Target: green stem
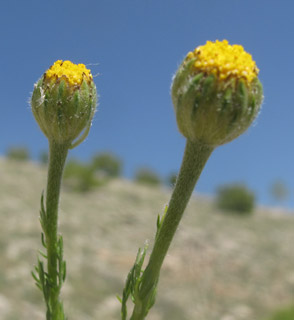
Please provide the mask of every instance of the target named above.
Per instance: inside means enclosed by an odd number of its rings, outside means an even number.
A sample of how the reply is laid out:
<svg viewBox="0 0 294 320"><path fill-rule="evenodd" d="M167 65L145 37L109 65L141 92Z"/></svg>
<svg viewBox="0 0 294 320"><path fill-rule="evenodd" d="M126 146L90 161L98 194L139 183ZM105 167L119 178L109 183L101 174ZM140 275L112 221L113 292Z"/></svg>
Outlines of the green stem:
<svg viewBox="0 0 294 320"><path fill-rule="evenodd" d="M144 320L148 311L150 298L157 284L160 274L160 270L175 233L182 217L185 209L193 191L196 183L207 161L213 150L213 147L205 145L201 143L187 140L186 147L182 164L174 190L170 200L168 208L154 245L148 264L143 274L139 294L139 301L135 301L135 305L132 316L129 320Z"/></svg>
<svg viewBox="0 0 294 320"><path fill-rule="evenodd" d="M48 277L51 281L50 285L49 304L51 310L46 312L51 314L50 320L59 320L61 315L59 315L61 308L59 298L60 287L58 281L58 234L57 236L58 228L58 209L62 176L63 170L67 155L69 146L68 144L59 144L53 141L49 141L49 163L47 184L46 197L46 217L45 232L46 236Z"/></svg>

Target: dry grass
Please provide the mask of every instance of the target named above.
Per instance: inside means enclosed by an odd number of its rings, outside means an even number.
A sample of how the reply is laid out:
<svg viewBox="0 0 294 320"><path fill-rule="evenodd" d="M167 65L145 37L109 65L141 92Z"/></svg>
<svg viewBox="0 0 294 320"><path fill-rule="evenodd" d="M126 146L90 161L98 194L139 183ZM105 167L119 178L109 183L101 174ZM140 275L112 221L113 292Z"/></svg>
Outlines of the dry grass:
<svg viewBox="0 0 294 320"><path fill-rule="evenodd" d="M291 302L294 294L294 254L292 248L294 241L294 217L266 209L258 209L252 217L238 217L217 212L210 200L195 196L191 201L177 234L174 243L164 265L161 278L157 303L150 313L148 320L261 320L275 308ZM87 194L78 194L63 189L60 210L60 231L64 234L65 254L68 265L68 277L63 292L66 312L70 319L118 320L120 307L115 295L121 293L125 278L134 260L138 247L143 246L145 239L153 239L157 214L162 211L169 198L169 191L158 188L151 188L121 180L116 180L103 187ZM40 228L38 218L40 193L46 183L46 170L31 163L17 163L0 159L0 320L38 320L45 319L41 294L34 285L30 272L36 260L37 250L40 246Z"/></svg>

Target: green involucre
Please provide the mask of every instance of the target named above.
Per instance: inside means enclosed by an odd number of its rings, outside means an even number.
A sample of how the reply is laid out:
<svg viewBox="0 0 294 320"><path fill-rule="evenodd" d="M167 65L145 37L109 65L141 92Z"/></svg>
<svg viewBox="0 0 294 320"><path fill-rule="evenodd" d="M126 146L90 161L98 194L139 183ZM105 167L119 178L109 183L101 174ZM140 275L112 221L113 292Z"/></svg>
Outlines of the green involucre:
<svg viewBox="0 0 294 320"><path fill-rule="evenodd" d="M70 144L79 137L83 130L88 131L96 109L97 97L96 88L94 82L87 83L86 81L83 81L80 87L75 87L69 86L63 79L59 82L47 82L43 76L35 85L31 100L32 112L41 129L48 139L52 139L57 143L62 144L66 143ZM84 136L82 140L86 137Z"/></svg>
<svg viewBox="0 0 294 320"><path fill-rule="evenodd" d="M263 97L263 93L262 86L257 77L250 83L242 79L232 78L220 81L216 76L202 73L195 73L193 66L195 59L190 60L192 61L182 63L173 80L171 91L178 126L181 133L187 138L193 141L202 141L202 143L215 147L226 143L236 138L244 132L248 128L259 113Z"/></svg>

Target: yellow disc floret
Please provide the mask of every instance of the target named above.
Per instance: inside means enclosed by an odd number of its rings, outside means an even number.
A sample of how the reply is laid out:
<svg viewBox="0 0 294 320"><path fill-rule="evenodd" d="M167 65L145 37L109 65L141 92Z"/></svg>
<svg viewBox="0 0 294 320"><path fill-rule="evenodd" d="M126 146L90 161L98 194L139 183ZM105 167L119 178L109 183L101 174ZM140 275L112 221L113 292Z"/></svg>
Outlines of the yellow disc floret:
<svg viewBox="0 0 294 320"><path fill-rule="evenodd" d="M66 60L67 61L58 60L46 71L45 76L45 78L51 80L60 80L64 79L70 86L78 86L82 84L83 80L87 81L88 82L92 81L93 78L90 70L86 68L87 67L83 64L75 64L70 61Z"/></svg>
<svg viewBox="0 0 294 320"><path fill-rule="evenodd" d="M192 53L192 51L187 54L186 60L195 59L194 67L196 71L203 72L207 74L213 74L220 80L225 80L231 78L243 79L249 83L255 78L257 77L259 71L254 60L253 60L251 55L245 51L241 45L229 45L228 40L218 41L214 42L208 41L205 45L197 47Z"/></svg>

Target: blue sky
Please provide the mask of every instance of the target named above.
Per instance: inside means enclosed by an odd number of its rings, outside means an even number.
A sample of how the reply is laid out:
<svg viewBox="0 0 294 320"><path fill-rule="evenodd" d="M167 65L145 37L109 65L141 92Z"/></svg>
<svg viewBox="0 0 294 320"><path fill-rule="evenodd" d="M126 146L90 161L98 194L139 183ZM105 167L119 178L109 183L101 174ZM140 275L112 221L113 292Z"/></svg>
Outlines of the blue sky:
<svg viewBox="0 0 294 320"><path fill-rule="evenodd" d="M248 186L256 191L260 204L270 204L269 186L277 179L282 179L291 191L291 197L286 206L294 207L293 193L294 189L293 169L294 163L294 109L293 102L294 2L289 0L222 0L79 0L29 0L25 1L11 0L1 2L0 20L1 48L1 79L0 154L4 154L9 146L26 145L36 160L41 150L47 150L47 141L40 131L32 115L28 102L34 83L53 62L60 59L86 64L97 76L95 80L99 94L99 105L89 137L82 145L71 151L71 155L86 160L96 151L111 150L124 160L124 176L131 177L138 166L149 166L164 177L179 168L186 140L178 132L170 96L171 78L186 53L209 40L228 39L231 44L242 44L247 52L251 53L260 70L260 79L263 84L265 98L261 114L250 130L234 141L215 150L202 174L197 187L198 192L212 194L218 185L228 182L246 182Z"/></svg>

